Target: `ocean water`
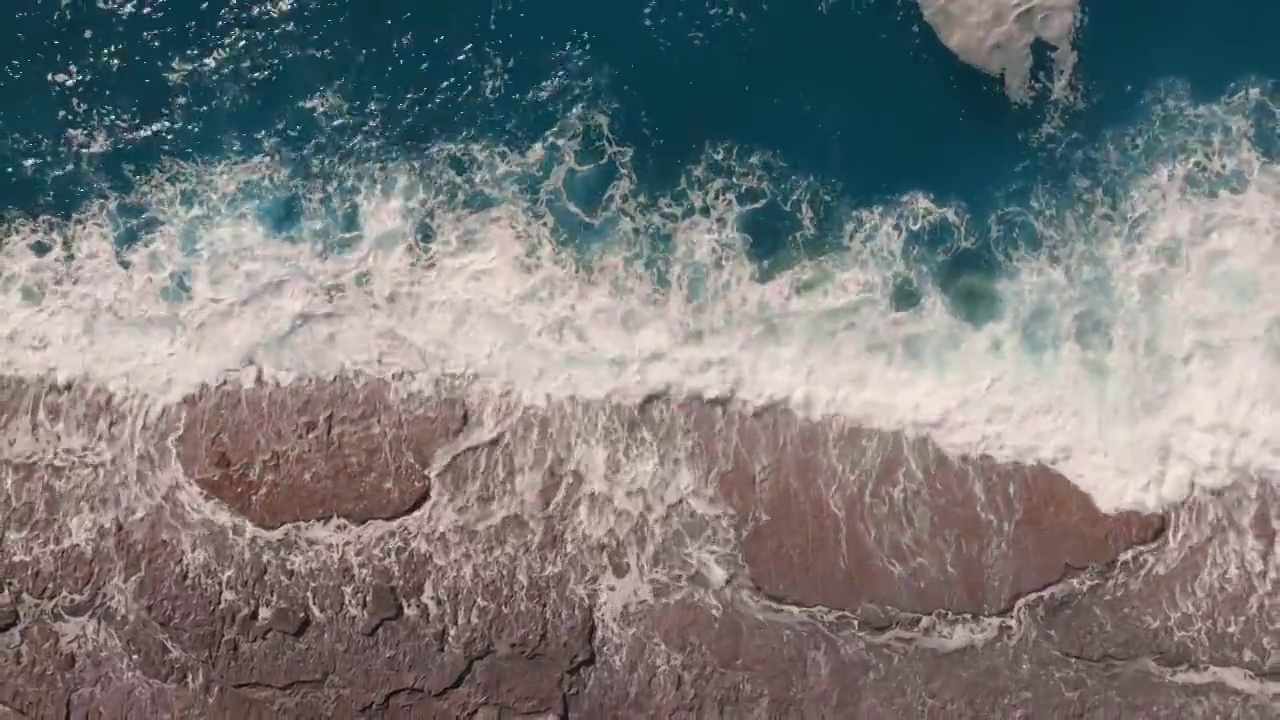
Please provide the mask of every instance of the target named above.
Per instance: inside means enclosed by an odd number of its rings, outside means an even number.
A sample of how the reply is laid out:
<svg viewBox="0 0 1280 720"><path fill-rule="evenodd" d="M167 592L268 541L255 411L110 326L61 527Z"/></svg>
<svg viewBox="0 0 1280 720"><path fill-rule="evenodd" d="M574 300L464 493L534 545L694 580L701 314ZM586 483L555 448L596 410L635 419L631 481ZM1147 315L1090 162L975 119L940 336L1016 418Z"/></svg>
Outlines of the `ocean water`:
<svg viewBox="0 0 1280 720"><path fill-rule="evenodd" d="M539 400L564 395L625 398L663 391L787 402L806 413L840 415L869 426L928 434L950 451L1053 464L1108 509L1157 507L1231 482L1271 481L1280 465L1280 200L1280 10L1244 2L1023 0L1015 5L1069 32L1059 55L1036 43L1026 83L983 72L914 1L801 2L636 0L342 1L29 0L3 28L0 175L0 372L83 378L166 402L205 383L250 372L282 380L341 372L459 374ZM997 22L1012 0L952 0L971 32L997 33L1004 51L1024 37Z"/></svg>

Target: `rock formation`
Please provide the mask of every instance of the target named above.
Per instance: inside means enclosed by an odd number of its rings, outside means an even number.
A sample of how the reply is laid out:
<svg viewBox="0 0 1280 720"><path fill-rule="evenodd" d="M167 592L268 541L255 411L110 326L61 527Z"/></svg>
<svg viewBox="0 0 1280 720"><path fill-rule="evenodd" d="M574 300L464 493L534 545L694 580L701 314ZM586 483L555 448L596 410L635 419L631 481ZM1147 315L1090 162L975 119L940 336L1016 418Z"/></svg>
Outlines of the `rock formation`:
<svg viewBox="0 0 1280 720"><path fill-rule="evenodd" d="M1102 515L1081 491L1050 469L944 456L926 440L800 416L783 407L755 408L706 399L651 397L639 402L525 401L446 383L427 391L398 382L352 377L283 386L221 384L162 409L92 387L7 379L0 386L0 717L771 717L1276 717L1280 701L1280 562L1276 558L1280 492L1266 481L1247 481L1163 515Z"/></svg>
<svg viewBox="0 0 1280 720"><path fill-rule="evenodd" d="M1072 43L1080 11L1079 0L918 0L923 16L942 42L964 62L1003 79L1006 93L1015 101L1026 101L1032 93L1033 44L1038 41L1046 42L1053 50L1054 71L1053 94L1060 96L1065 93L1076 61Z"/></svg>

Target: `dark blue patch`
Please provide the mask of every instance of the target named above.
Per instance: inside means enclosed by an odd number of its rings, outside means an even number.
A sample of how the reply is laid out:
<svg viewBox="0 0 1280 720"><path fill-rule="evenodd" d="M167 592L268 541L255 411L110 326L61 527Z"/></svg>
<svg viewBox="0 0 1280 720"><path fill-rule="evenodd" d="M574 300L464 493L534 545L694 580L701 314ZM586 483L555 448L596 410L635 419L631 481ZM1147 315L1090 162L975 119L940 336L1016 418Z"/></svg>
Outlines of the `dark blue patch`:
<svg viewBox="0 0 1280 720"><path fill-rule="evenodd" d="M1214 99L1245 77L1280 78L1274 31L1280 23L1280 5L1236 0L1207 4L1199 0L1085 1L1086 20L1077 43L1086 109L1068 114L1062 137L1039 144L1028 135L1046 119L1045 103L1014 107L1002 93L1001 82L961 63L932 34L912 2L849 3L667 0L531 0L519 3L374 1L302 2L280 17L232 0L148 2L147 11L128 14L61 0L29 0L11 15L11 41L0 47L0 96L23 99L0 107L0 165L28 170L0 174L0 208L65 217L90 198L127 190L169 158L202 161L270 152L302 179L321 177L343 162L420 158L440 139L490 139L520 150L581 108L603 108L617 143L634 149L633 166L649 194L671 193L710 144L765 151L781 161L771 172L817 179L840 194L839 207L867 207L915 190L965 205L979 222L995 209L1024 201L1027 187L1048 182L1069 200L1077 167L1064 159L1112 129L1141 119L1144 94L1161 81L1179 79L1199 98ZM792 226L773 205L743 217L751 257L768 273L793 260ZM303 216L301 198L289 195L259 201L257 213L270 234L291 238ZM531 177L511 177L498 193L461 182L445 188L460 206L476 211L496 205L504 193L532 185ZM578 206L598 210L613 168L571 176L565 190ZM987 247L943 263L942 279L986 272L1005 248ZM1280 145L1276 117L1256 109L1258 149L1274 158ZM599 228L553 210L565 241L597 238ZM953 230L912 237L913 246L937 251L955 240ZM116 236L122 248L141 242L149 228L129 221ZM833 222L829 241L809 240L804 252L829 253L841 244ZM108 129L107 146L86 153L83 133ZM316 108L328 96L345 102L341 123ZM338 235L360 228L346 210L335 210ZM476 160L453 159L457 174L471 177ZM49 82L74 66L76 82ZM1045 47L1036 46L1036 69L1046 69ZM1036 244L1024 226L1016 234L1019 243ZM188 66L180 83L166 76Z"/></svg>

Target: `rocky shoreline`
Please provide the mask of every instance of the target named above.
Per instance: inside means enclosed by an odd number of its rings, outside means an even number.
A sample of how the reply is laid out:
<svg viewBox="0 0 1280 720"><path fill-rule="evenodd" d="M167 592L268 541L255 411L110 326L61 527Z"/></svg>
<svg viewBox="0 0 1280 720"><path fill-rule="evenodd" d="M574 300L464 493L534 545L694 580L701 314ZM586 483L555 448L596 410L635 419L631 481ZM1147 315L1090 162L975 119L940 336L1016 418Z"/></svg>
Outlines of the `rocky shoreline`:
<svg viewBox="0 0 1280 720"><path fill-rule="evenodd" d="M925 440L715 400L656 397L632 404L567 399L534 406L453 386L418 395L381 380L346 378L289 385L219 385L160 409L92 387L6 378L0 389L0 717L940 717L1276 717L1280 710L1280 562L1277 558L1280 489L1250 480L1159 515L1101 514L1082 491L1049 469L946 456Z"/></svg>

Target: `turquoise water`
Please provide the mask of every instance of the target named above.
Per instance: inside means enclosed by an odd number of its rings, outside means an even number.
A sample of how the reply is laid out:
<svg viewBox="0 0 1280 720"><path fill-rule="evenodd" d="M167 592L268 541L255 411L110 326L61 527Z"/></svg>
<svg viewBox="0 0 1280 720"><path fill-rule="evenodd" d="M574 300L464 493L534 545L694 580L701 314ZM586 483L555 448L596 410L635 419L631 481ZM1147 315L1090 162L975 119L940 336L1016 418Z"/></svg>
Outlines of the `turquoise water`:
<svg viewBox="0 0 1280 720"><path fill-rule="evenodd" d="M563 203L599 208L622 172L638 194L675 195L687 214L705 212L677 190L694 173L702 184L711 172L744 204L762 194L772 199L732 220L763 276L845 246L841 228L852 212L916 193L966 212L966 228L947 223L910 236L918 260L946 293L963 277L998 275L1012 246L1042 246L1038 230L1016 219L982 231L977 224L1082 182L1108 182L1119 175L1109 137L1152 131L1145 145L1159 148L1161 128L1151 128L1150 111L1173 94L1186 102L1211 102L1244 86L1274 97L1280 57L1269 31L1280 11L1237 0L1207 6L1190 0L1085 2L1075 44L1080 54L1072 101L1010 102L998 80L964 64L939 42L914 2L805 3L540 1L407 3L41 1L18 12L4 48L3 174L0 202L26 216L68 217L93 198L130 193L138 181L173 159L215 161L271 155L298 179L343 175L351 165L429 159L443 143L482 142L512 150L564 134L565 123L597 112L608 120L611 147L627 148L625 168L608 149L582 150L612 159L590 172L566 172ZM302 217L298 193L273 186L258 197L264 223L287 236ZM587 247L610 233L609 228L551 208L562 242ZM120 247L147 235L149 208L126 201L116 207ZM503 202L493 187L459 191L483 205ZM549 169L524 168L526 189L540 187ZM919 294L909 286L894 292L893 307L910 306ZM340 102L341 112L315 113L317 97ZM1278 132L1266 123L1255 140L1264 151ZM1140 169L1154 157L1145 151L1119 161ZM1178 148L1182 126L1164 127ZM1037 57L1037 72L1049 73L1047 57ZM798 219L798 201L811 226Z"/></svg>
<svg viewBox="0 0 1280 720"><path fill-rule="evenodd" d="M646 181L662 185L714 142L767 150L797 172L838 184L842 199L857 205L916 190L984 208L994 194L1060 163L1060 146L1027 137L1044 122L1045 106L1015 107L1003 95L998 81L962 64L937 41L912 2L793 3L737 2L450 2L291 3L288 12L270 12L268 3L87 2L28 2L5 31L2 127L7 164L35 163L30 173L10 168L0 190L5 206L66 212L104 183L116 186L167 156L251 155L265 144L301 149L320 135L363 134L377 139L384 151L409 153L444 136L483 135L509 142L539 136L580 101L608 106L620 143L632 146ZM1280 10L1238 0L1208 6L1189 0L1137 0L1121 3L1086 2L1078 40L1083 107L1068 115L1062 133L1089 141L1105 130L1136 121L1144 95L1168 80L1182 82L1199 98L1216 98L1237 82L1280 77L1280 55L1270 34ZM335 93L348 102L352 128L341 133L301 118L297 103L319 92ZM108 152L68 158L66 131L103 132ZM528 93L554 77L560 92L531 103ZM197 66L176 81L165 78L185 63ZM74 85L50 81L73 66ZM484 94L486 77L503 83Z"/></svg>
<svg viewBox="0 0 1280 720"><path fill-rule="evenodd" d="M1012 102L1001 81L965 64L940 42L914 2L811 3L542 0L411 2L31 0L5 24L0 81L0 235L0 372L79 374L167 397L250 367L282 377L347 371L472 374L538 396L678 391L786 402L877 426L927 433L949 450L1054 464L1108 507L1161 505L1191 491L1280 470L1280 95L1280 53L1272 36L1280 9L1240 0L1084 0L1070 93L1048 93L1049 53L1037 47L1037 90L1029 102Z"/></svg>

